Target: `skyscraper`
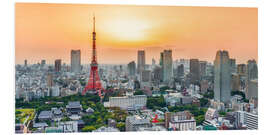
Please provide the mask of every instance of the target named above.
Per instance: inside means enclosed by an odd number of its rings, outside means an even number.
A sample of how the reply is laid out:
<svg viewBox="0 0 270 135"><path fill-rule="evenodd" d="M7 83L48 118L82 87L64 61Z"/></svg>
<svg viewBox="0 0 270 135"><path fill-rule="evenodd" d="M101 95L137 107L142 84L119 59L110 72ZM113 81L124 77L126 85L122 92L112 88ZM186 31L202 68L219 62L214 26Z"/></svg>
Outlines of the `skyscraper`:
<svg viewBox="0 0 270 135"><path fill-rule="evenodd" d="M81 51L79 50L71 50L71 72L77 72L77 73L81 71Z"/></svg>
<svg viewBox="0 0 270 135"><path fill-rule="evenodd" d="M145 71L145 51L144 50L140 50L138 51L137 64L137 73L139 73L140 74L144 69Z"/></svg>
<svg viewBox="0 0 270 135"><path fill-rule="evenodd" d="M199 68L200 72L200 76L201 78L205 76L206 76L206 70L207 62L205 61L199 61L200 67Z"/></svg>
<svg viewBox="0 0 270 135"><path fill-rule="evenodd" d="M27 66L27 60L25 58L24 62L24 66Z"/></svg>
<svg viewBox="0 0 270 135"><path fill-rule="evenodd" d="M240 89L240 78L238 74L234 73L232 73L231 82L232 91L239 91Z"/></svg>
<svg viewBox="0 0 270 135"><path fill-rule="evenodd" d="M144 70L142 71L141 80L140 78L141 82L150 82L151 80L151 71L149 70Z"/></svg>
<svg viewBox="0 0 270 135"><path fill-rule="evenodd" d="M197 59L190 59L190 68L191 82L191 83L195 84L193 83L199 82L200 78L200 67L199 60Z"/></svg>
<svg viewBox="0 0 270 135"><path fill-rule="evenodd" d="M164 50L163 53L163 67L162 65L163 69L163 80L164 82L168 82L172 79L173 75L173 69L172 65L173 66L172 51L173 50Z"/></svg>
<svg viewBox="0 0 270 135"><path fill-rule="evenodd" d="M152 62L151 69L152 70L155 68L156 64L156 62L154 58L152 58Z"/></svg>
<svg viewBox="0 0 270 135"><path fill-rule="evenodd" d="M236 73L236 59L230 59L231 72L234 73Z"/></svg>
<svg viewBox="0 0 270 135"><path fill-rule="evenodd" d="M254 59L252 60L248 60L247 69L247 84L246 95L247 99L256 98L258 98L258 70L256 61Z"/></svg>
<svg viewBox="0 0 270 135"><path fill-rule="evenodd" d="M163 73L164 75L163 71L163 67L164 69L163 64L163 57L164 59L163 55L164 57L163 52L161 52L160 55L160 64L159 62L161 69L161 80L159 81L163 81Z"/></svg>
<svg viewBox="0 0 270 135"><path fill-rule="evenodd" d="M160 66L164 65L163 64L163 52L161 52L160 55Z"/></svg>
<svg viewBox="0 0 270 135"><path fill-rule="evenodd" d="M153 74L153 81L158 84L160 81L161 83L162 77L162 68L160 66L156 66L154 69Z"/></svg>
<svg viewBox="0 0 270 135"><path fill-rule="evenodd" d="M135 76L136 70L136 66L135 61L131 61L133 62L128 63L128 72L129 76Z"/></svg>
<svg viewBox="0 0 270 135"><path fill-rule="evenodd" d="M249 81L248 80L248 84L246 92L246 98L250 100L252 98L258 98L258 79L254 79Z"/></svg>
<svg viewBox="0 0 270 135"><path fill-rule="evenodd" d="M259 78L258 77L258 71L257 64L255 60L248 60L247 69L247 75L248 81L251 80Z"/></svg>
<svg viewBox="0 0 270 135"><path fill-rule="evenodd" d="M224 50L225 51L217 51L215 60L214 61L214 99L218 101L224 102L226 103L230 101L231 87L231 71L230 60L228 52Z"/></svg>
<svg viewBox="0 0 270 135"><path fill-rule="evenodd" d="M48 87L52 87L53 85L53 75L50 73L48 73L47 76L47 85Z"/></svg>
<svg viewBox="0 0 270 135"><path fill-rule="evenodd" d="M56 61L55 59L55 70L56 72L60 72L61 70L61 59L57 59Z"/></svg>
<svg viewBox="0 0 270 135"><path fill-rule="evenodd" d="M242 76L247 74L246 73L247 68L245 64L238 64L237 67L237 73Z"/></svg>
<svg viewBox="0 0 270 135"><path fill-rule="evenodd" d="M46 63L46 60L41 60L41 64L42 68Z"/></svg>
<svg viewBox="0 0 270 135"><path fill-rule="evenodd" d="M184 65L182 64L180 65L178 65L177 68L177 76L178 78L184 76Z"/></svg>

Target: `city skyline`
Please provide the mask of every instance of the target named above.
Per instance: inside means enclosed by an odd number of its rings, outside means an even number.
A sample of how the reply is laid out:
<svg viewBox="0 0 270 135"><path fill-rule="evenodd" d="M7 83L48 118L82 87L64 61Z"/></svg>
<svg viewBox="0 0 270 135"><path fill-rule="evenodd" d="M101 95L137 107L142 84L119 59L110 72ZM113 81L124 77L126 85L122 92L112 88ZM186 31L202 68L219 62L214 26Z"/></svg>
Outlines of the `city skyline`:
<svg viewBox="0 0 270 135"><path fill-rule="evenodd" d="M250 59L258 60L257 8L190 7L169 7L151 6L87 5L51 4L38 4L16 3L15 24L16 64L23 64L26 58L29 64L40 62L44 58L48 64L53 64L55 59L61 59L63 63L70 64L70 50L81 50L81 64L89 64L91 59L91 43L90 34L92 30L91 23L92 12L95 12L97 23L97 42L98 60L100 64L127 64L133 60L137 61L137 50L145 50L146 64L150 64L153 57L157 62L160 57L160 52L166 49L172 49L173 60L184 58L188 59L197 58L211 62L213 62L216 50L229 50L231 58L235 58L237 64L242 63L246 63ZM35 8L39 8L38 12L33 12ZM180 12L176 15L172 13ZM67 12L71 14L66 15Z"/></svg>
<svg viewBox="0 0 270 135"><path fill-rule="evenodd" d="M230 130L258 130L258 70L257 59L258 55L257 36L257 8L236 8L182 7L98 5L52 4L37 4L17 3L16 8L16 20L15 24L16 42L16 63L24 62L24 65L15 65L15 133L66 133L89 132L172 131ZM89 63L90 69L84 65Z"/></svg>

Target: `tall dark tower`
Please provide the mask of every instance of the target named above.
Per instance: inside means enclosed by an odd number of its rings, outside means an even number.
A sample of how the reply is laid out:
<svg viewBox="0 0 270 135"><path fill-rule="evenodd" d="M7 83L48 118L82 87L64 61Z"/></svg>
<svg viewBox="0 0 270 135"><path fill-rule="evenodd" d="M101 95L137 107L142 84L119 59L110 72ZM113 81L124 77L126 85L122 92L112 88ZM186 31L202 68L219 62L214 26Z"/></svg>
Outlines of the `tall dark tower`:
<svg viewBox="0 0 270 135"><path fill-rule="evenodd" d="M93 18L93 28L92 37L93 35L92 40L92 57L91 66L90 75L87 85L86 84L85 88L82 93L84 95L87 91L91 91L98 92L98 94L101 98L102 97L101 90L105 91L104 90L104 88L102 86L98 72L98 66L96 52L96 40L95 23L95 15Z"/></svg>

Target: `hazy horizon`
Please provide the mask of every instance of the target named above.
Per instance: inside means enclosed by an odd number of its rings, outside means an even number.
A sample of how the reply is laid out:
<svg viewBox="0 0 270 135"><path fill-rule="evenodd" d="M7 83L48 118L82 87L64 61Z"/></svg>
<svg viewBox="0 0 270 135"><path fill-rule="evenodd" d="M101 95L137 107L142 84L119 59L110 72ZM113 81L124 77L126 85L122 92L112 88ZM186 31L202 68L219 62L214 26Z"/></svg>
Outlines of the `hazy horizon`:
<svg viewBox="0 0 270 135"><path fill-rule="evenodd" d="M92 18L94 12L96 17L97 47L97 58L99 64L127 64L132 61L137 62L137 51L144 48L146 55L146 63L150 64L153 57L159 64L160 53L165 49L172 49L173 53L173 60L184 58L185 59L196 58L200 60L204 60L212 63L218 50L228 50L230 58L235 58L237 63L245 63L250 59L254 59L258 62L258 8L205 7L160 6L138 6L116 5L100 5L78 4L62 4L18 3L15 6L15 50L16 64L23 64L25 59L30 63L36 63L45 58L47 64L54 64L54 59L62 59L62 63L70 64L70 51L80 49L82 64L86 64L91 62L91 49L92 41L89 35L92 31Z"/></svg>

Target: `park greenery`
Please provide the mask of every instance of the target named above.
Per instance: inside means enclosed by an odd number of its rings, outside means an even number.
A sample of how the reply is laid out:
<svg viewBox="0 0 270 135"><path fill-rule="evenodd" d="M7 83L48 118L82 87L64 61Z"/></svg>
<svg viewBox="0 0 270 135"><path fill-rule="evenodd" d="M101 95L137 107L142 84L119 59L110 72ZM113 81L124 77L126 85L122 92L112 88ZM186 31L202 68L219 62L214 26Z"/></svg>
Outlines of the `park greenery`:
<svg viewBox="0 0 270 135"><path fill-rule="evenodd" d="M81 103L84 102L91 101L95 103L99 102L100 101L100 97L98 95L88 94L84 95L78 94L74 94L76 95L72 95L63 97L47 97L36 99L31 100L33 101L26 102L22 100L24 99L16 99L16 100L15 104L16 108L35 108L38 113L45 110L49 110L53 107L63 107L63 108L67 105L69 101L80 101Z"/></svg>
<svg viewBox="0 0 270 135"><path fill-rule="evenodd" d="M102 126L106 126L108 122L108 119L114 119L117 123L117 128L121 131L125 131L125 120L128 114L127 112L116 107L112 108L105 108L101 102L99 96L87 93L86 95L77 94L63 97L46 97L38 99L33 99L32 101L26 102L21 99L17 99L15 104L16 108L15 116L16 114L16 123L23 121L21 117L19 120L19 116L26 111L21 111L29 108L35 108L35 112L39 113L40 112L46 110L51 110L52 107L60 107L65 108L69 101L80 101L81 104L84 111L90 107L94 110L94 114L86 114L82 116L82 119L85 123L85 127L81 130L84 132L89 132L99 128ZM204 115L207 110L204 108L200 108L195 105L184 105L180 106L168 106L168 109L170 112L189 111L193 114L197 124L200 125L204 120ZM147 97L147 108L151 109L154 111L158 109L162 110L163 107L166 107L166 103L163 96L159 96L155 97ZM200 99L201 107L207 105L208 101L207 97ZM65 116L61 121L67 121L71 120ZM136 94L141 95L142 90L138 90ZM116 93L110 93L113 95ZM212 95L209 92L208 95Z"/></svg>
<svg viewBox="0 0 270 135"><path fill-rule="evenodd" d="M155 110L160 109L164 107L166 107L166 103L164 97L162 96L159 96L155 97L148 97L147 100L147 104L146 105L148 109L150 109Z"/></svg>
<svg viewBox="0 0 270 135"><path fill-rule="evenodd" d="M23 123L27 124L29 121L33 120L33 119L35 115L35 110L33 109L16 109L15 112L15 123L20 123L25 124Z"/></svg>
<svg viewBox="0 0 270 135"><path fill-rule="evenodd" d="M36 108L37 112L43 111L45 110L49 110L53 107L61 107L65 108L69 101L80 101L80 105L81 104L84 111L90 107L94 110L94 114L86 114L82 116L82 119L85 123L85 127L81 130L84 132L89 132L99 128L102 126L106 126L108 119L113 119L117 121L118 122L117 126L117 128L118 126L120 131L124 131L125 123L124 123L127 116L127 112L118 108L109 108L105 108L101 102L99 96L91 94L82 95L78 94L75 95L74 95L63 97L47 97L39 99L35 99L31 101L27 102L25 102L21 99L16 100L16 108ZM35 109L16 109L15 116L16 114L16 123L20 122L21 124L30 111ZM65 116L60 120L63 121L69 121L70 119L69 117ZM48 121L47 124L48 124L52 123ZM18 117L20 116L24 115L23 116L25 117ZM108 112L108 109L112 110ZM31 115L31 118L35 117L33 116Z"/></svg>

